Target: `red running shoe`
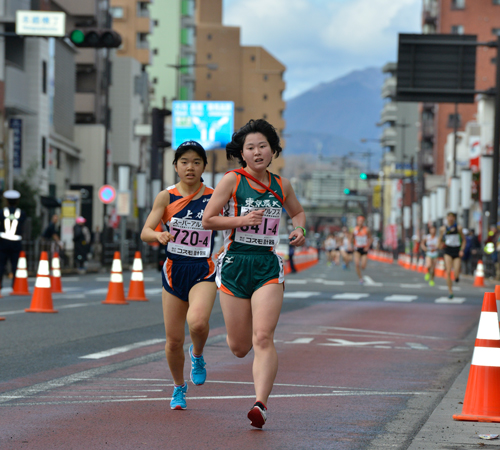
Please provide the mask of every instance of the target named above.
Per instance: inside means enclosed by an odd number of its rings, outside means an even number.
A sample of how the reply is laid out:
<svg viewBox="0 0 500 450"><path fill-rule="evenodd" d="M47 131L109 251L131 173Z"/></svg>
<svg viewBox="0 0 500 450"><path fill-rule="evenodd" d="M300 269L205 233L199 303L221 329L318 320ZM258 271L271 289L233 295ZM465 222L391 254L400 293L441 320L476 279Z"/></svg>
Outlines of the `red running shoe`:
<svg viewBox="0 0 500 450"><path fill-rule="evenodd" d="M251 420L251 425L257 428L262 428L266 421L267 417L267 412L266 414L267 409L265 405L259 401L257 401L252 408L248 413L247 417Z"/></svg>

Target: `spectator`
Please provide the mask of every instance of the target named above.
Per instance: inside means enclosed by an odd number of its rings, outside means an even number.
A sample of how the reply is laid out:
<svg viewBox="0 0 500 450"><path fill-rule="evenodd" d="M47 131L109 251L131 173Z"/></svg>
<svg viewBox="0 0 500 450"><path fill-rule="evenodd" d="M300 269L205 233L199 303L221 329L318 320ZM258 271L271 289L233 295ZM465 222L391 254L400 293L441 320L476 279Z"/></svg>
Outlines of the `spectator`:
<svg viewBox="0 0 500 450"><path fill-rule="evenodd" d="M89 253L91 240L91 235L88 227L85 225L86 221L85 217L79 216L76 220L73 230L74 254L75 266L79 272L84 272L85 268L85 263L87 259L87 254Z"/></svg>
<svg viewBox="0 0 500 450"><path fill-rule="evenodd" d="M466 245L464 251L464 255L462 259L464 263L465 273L467 274L471 274L474 272L474 268L477 262L477 258L480 247L480 243L474 229L469 229L471 230L463 229L464 233L466 236Z"/></svg>

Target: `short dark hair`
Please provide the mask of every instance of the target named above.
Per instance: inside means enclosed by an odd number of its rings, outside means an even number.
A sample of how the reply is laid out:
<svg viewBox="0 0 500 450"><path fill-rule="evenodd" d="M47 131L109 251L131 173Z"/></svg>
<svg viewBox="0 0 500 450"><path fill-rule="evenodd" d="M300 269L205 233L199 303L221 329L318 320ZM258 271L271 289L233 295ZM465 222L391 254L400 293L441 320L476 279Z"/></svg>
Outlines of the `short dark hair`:
<svg viewBox="0 0 500 450"><path fill-rule="evenodd" d="M198 154L203 160L205 167L208 163L206 152L202 145L195 141L191 140L192 141L188 141L181 143L175 152L173 162L174 166L180 158L187 152L191 150Z"/></svg>
<svg viewBox="0 0 500 450"><path fill-rule="evenodd" d="M261 133L265 136L276 159L282 151L282 147L280 145L280 138L275 128L270 123L263 119L254 120L252 119L245 125L235 132L232 136L232 140L226 146L226 151L227 159L230 160L237 159L242 167L246 167L246 162L243 160L242 153L245 140L248 134Z"/></svg>
<svg viewBox="0 0 500 450"><path fill-rule="evenodd" d="M451 212L448 212L447 216L448 216L452 215L454 218L455 219L457 218L457 214L453 212L449 211Z"/></svg>

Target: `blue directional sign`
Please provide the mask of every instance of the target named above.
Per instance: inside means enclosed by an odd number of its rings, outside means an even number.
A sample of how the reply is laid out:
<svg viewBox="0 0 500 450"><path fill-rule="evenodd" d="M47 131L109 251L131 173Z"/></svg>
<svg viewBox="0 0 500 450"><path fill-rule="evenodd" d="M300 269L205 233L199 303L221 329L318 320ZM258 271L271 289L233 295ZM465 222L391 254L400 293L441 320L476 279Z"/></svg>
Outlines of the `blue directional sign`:
<svg viewBox="0 0 500 450"><path fill-rule="evenodd" d="M207 150L218 148L224 148L231 139L234 129L234 103L230 101L174 101L172 107L172 147L176 148L182 143L188 140L194 140L198 142Z"/></svg>

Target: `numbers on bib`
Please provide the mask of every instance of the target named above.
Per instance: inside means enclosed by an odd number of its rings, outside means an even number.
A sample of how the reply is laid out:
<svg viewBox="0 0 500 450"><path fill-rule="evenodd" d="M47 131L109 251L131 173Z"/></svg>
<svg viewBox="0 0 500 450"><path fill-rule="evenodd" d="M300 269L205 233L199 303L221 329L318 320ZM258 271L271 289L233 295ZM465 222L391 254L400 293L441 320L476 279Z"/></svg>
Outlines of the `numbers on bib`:
<svg viewBox="0 0 500 450"><path fill-rule="evenodd" d="M174 240L175 243L179 243L185 245L197 246L201 245L205 247L209 246L209 237L207 236L200 238L200 232L193 230L186 230L182 229L172 228ZM178 242L177 238L181 233L181 238Z"/></svg>

